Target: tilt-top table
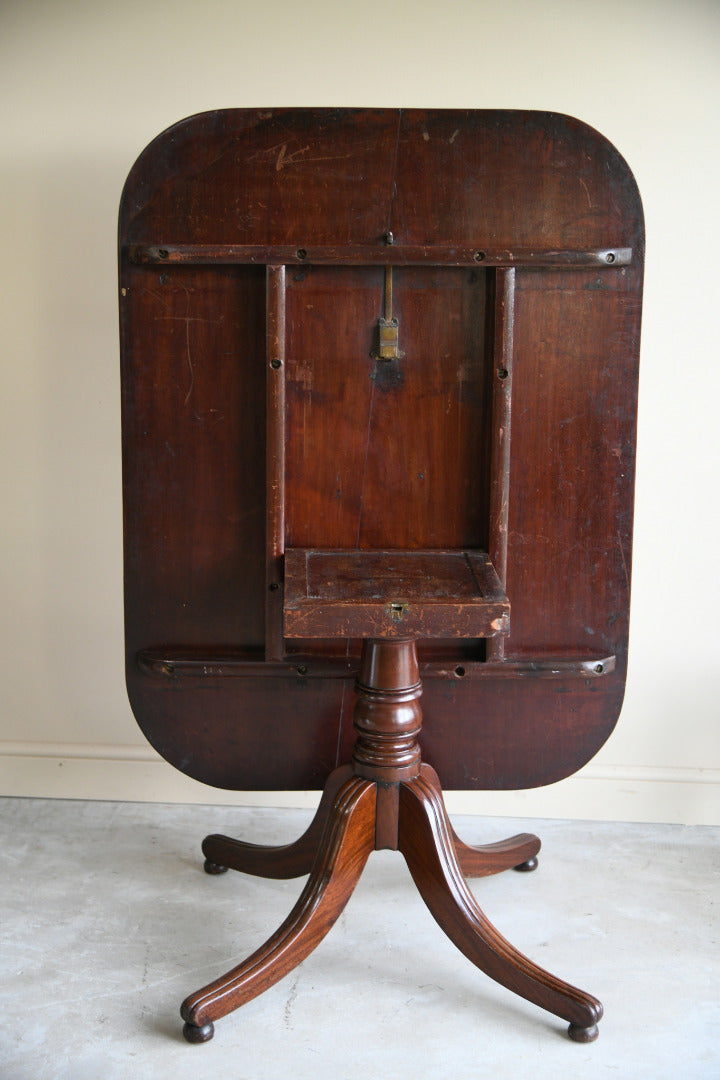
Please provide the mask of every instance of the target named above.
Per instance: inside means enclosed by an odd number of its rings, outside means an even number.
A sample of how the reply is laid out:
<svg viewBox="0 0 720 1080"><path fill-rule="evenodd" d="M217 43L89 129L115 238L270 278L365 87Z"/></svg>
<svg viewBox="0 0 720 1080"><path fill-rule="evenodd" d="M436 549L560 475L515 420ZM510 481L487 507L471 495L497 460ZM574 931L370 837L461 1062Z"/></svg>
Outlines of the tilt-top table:
<svg viewBox="0 0 720 1080"><path fill-rule="evenodd" d="M157 137L138 159L126 183L119 217L125 528L126 673L131 706L146 737L171 764L199 781L229 790L324 789L316 817L297 843L270 849L217 835L202 842L209 874L232 869L268 877L310 876L296 906L274 936L245 962L185 1000L182 1013L189 1042L211 1039L215 1021L270 986L306 957L335 922L374 849L400 850L431 913L460 950L495 980L564 1019L577 1042L596 1038L601 1003L526 960L486 919L465 878L536 866L540 840L527 834L474 849L459 840L447 819L440 784L457 789L520 789L552 783L580 769L604 743L618 719L626 676L637 376L644 240L640 198L627 164L603 137L575 119L548 113L488 111L283 109L218 111L188 118Z"/></svg>

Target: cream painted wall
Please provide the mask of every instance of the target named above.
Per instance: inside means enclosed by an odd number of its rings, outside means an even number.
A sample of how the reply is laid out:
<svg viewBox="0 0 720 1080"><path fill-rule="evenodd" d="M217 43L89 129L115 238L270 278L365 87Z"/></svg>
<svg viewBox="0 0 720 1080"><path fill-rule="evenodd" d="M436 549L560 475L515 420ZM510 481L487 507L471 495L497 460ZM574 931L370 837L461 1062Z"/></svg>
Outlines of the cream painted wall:
<svg viewBox="0 0 720 1080"><path fill-rule="evenodd" d="M3 256L0 277L2 539L0 793L41 796L312 804L316 795L227 795L188 781L158 759L136 727L125 697L122 668L120 445L115 243L116 212L123 180L137 154L158 131L187 114L216 107L294 104L536 108L568 112L594 125L617 145L634 170L645 203L648 245L642 365L630 670L625 707L615 735L581 775L540 792L452 795L451 809L505 814L720 823L718 507L720 366L717 342L718 175L720 171L720 5L714 0L505 0L371 0L157 1L6 0L0 7L0 69Z"/></svg>

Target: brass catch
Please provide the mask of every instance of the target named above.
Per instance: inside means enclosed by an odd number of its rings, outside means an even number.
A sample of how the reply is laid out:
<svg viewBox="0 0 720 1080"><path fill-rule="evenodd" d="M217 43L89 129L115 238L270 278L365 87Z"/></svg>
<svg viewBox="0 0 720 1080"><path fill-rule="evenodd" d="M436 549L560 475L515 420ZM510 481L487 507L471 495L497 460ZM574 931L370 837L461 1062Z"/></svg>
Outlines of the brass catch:
<svg viewBox="0 0 720 1080"><path fill-rule="evenodd" d="M386 266L385 271L384 308L384 316L379 318L377 326L378 334L378 340L375 355L380 359L386 361L402 358L404 354L399 348L399 333L398 320L392 316L392 300L393 278L392 266Z"/></svg>
<svg viewBox="0 0 720 1080"><path fill-rule="evenodd" d="M396 359L403 354L399 353L398 344L399 336L398 323L397 319L393 318L389 320L381 317L378 321L378 343L377 356L383 360L389 360Z"/></svg>

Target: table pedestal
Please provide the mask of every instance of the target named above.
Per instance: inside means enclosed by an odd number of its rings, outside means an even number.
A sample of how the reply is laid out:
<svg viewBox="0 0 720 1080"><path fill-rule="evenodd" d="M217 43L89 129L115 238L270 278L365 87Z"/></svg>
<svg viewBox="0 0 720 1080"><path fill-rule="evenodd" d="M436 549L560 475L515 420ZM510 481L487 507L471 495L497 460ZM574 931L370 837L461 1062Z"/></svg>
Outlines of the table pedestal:
<svg viewBox="0 0 720 1080"><path fill-rule="evenodd" d="M422 723L421 692L415 639L369 639L364 642L354 719L357 737L352 764L338 768L329 776L317 813L307 831L294 843L279 847L257 846L219 835L207 836L202 845L207 873L221 873L229 868L271 879L310 875L291 914L271 938L245 961L186 999L181 1008L186 1040L201 1043L213 1037L214 1021L242 1005L278 981L311 953L339 917L361 874L371 850L398 849L404 856L416 885L434 918L458 948L477 966L502 985L569 1022L569 1037L581 1043L596 1039L603 1006L597 999L554 977L519 953L488 921L467 885L466 878L493 874L506 869L533 870L541 841L531 834L520 834L502 842L479 847L466 846L455 834L447 816L440 784L434 769L422 763L418 739Z"/></svg>

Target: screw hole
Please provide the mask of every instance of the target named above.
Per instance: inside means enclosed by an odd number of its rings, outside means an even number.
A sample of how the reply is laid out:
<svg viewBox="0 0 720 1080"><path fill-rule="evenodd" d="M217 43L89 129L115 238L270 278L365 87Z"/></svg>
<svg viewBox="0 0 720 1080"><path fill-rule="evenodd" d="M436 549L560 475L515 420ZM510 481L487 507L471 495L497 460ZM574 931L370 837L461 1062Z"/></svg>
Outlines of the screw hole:
<svg viewBox="0 0 720 1080"><path fill-rule="evenodd" d="M504 379L508 378L509 374L508 369L504 368L498 368L497 374L500 379Z"/></svg>
<svg viewBox="0 0 720 1080"><path fill-rule="evenodd" d="M610 264L614 263L616 258L615 254L612 252L608 252L605 257L606 262Z"/></svg>
<svg viewBox="0 0 720 1080"><path fill-rule="evenodd" d="M269 584L269 590L271 591L275 591L279 590L279 584L275 582L273 582Z"/></svg>
<svg viewBox="0 0 720 1080"><path fill-rule="evenodd" d="M302 676L302 675L306 675L308 670L306 665L299 665L297 668L297 673Z"/></svg>
<svg viewBox="0 0 720 1080"><path fill-rule="evenodd" d="M271 367L276 370L280 369L282 365L282 361L278 358L273 358L271 361Z"/></svg>
<svg viewBox="0 0 720 1080"><path fill-rule="evenodd" d="M161 259L167 259L169 256L169 251L163 248L158 250L158 257Z"/></svg>
<svg viewBox="0 0 720 1080"><path fill-rule="evenodd" d="M307 253L306 249L302 248L298 248L296 252L296 257L301 260L305 259L307 257Z"/></svg>
<svg viewBox="0 0 720 1080"><path fill-rule="evenodd" d="M486 256L484 251L479 250L474 253L474 261L480 262L484 260Z"/></svg>
<svg viewBox="0 0 720 1080"><path fill-rule="evenodd" d="M455 672L456 676L461 677L465 676L467 670L462 666L460 665L455 668Z"/></svg>
<svg viewBox="0 0 720 1080"><path fill-rule="evenodd" d="M597 664L594 669L597 674L603 674L604 670L604 668L602 664Z"/></svg>

